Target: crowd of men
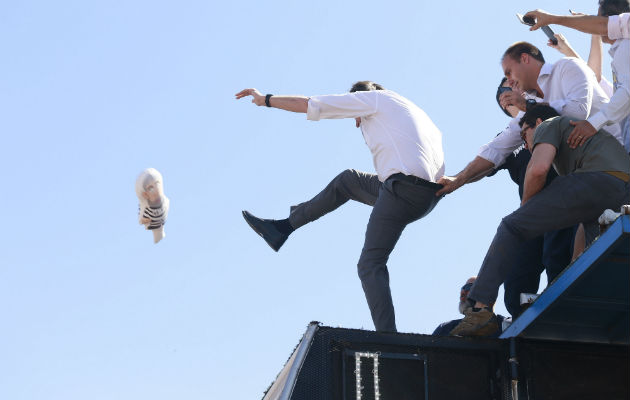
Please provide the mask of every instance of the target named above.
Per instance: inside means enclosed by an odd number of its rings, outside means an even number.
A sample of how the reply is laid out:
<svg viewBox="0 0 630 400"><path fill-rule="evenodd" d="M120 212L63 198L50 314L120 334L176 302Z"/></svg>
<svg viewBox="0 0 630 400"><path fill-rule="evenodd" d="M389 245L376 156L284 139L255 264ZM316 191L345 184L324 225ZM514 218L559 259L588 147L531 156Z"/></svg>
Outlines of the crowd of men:
<svg viewBox="0 0 630 400"><path fill-rule="evenodd" d="M509 126L481 148L475 158L455 176L445 176L442 134L425 112L406 98L371 81L357 81L346 94L317 96L294 96L264 95L255 89L245 89L235 95L237 99L251 96L253 104L307 114L309 120L353 118L372 154L376 175L349 169L341 172L316 197L291 207L287 218L278 220L259 218L244 210L243 215L247 223L277 252L295 230L338 208L351 199L373 207L367 226L364 245L358 261L358 272L376 330L396 332L396 326L387 261L405 227L431 212L441 198L464 185L506 169L520 190L521 206L502 220L476 278L471 278L463 288L460 309L464 319L440 327L435 333L457 335L496 335L500 320L493 311L500 285L504 284L506 308L514 318L522 311L519 302L520 293L537 291L541 272L546 269L549 283L598 235L597 217L606 209L618 209L630 199L630 0L599 0L598 16L577 15L557 16L538 10L525 14L535 20L532 30L551 24L558 24L592 34L592 47L588 62L582 60L561 35L556 35L559 44L549 44L568 56L552 64L547 62L538 48L528 42L518 42L508 47L502 57L503 78L497 90L497 103L510 119ZM611 85L601 74L601 42L611 44L613 81Z"/></svg>

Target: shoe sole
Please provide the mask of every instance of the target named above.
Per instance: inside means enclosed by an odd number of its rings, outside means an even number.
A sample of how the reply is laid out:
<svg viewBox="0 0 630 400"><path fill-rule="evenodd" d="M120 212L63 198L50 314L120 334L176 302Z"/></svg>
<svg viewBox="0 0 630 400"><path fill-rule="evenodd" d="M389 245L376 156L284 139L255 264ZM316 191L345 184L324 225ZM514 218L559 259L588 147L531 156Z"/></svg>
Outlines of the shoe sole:
<svg viewBox="0 0 630 400"><path fill-rule="evenodd" d="M252 222L251 223L249 219L247 214L252 215L243 210L242 213L243 217L252 230L260 236L275 252L278 252L281 246L276 247L269 242L265 237Z"/></svg>

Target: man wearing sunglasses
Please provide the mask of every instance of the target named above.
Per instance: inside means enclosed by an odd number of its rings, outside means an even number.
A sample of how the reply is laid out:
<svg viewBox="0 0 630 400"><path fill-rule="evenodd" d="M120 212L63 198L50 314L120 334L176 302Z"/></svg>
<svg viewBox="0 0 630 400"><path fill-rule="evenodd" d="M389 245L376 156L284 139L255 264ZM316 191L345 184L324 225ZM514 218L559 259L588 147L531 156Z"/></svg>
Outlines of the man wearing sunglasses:
<svg viewBox="0 0 630 400"><path fill-rule="evenodd" d="M464 320L450 333L454 335L477 336L496 330L497 321L490 305L495 302L499 287L508 275L511 267L510 261L517 256L521 243L551 230L564 228L584 223L587 246L599 232L597 219L605 209L619 209L621 205L630 203L630 157L618 141L603 129L587 140L584 146L571 148L567 140L573 128L568 117L559 117L555 109L546 104L539 104L527 111L521 121L521 134L532 154L525 178L525 185L521 207L503 219L492 242L469 294L470 309L466 310ZM552 165L559 175L552 185L545 187L546 176Z"/></svg>

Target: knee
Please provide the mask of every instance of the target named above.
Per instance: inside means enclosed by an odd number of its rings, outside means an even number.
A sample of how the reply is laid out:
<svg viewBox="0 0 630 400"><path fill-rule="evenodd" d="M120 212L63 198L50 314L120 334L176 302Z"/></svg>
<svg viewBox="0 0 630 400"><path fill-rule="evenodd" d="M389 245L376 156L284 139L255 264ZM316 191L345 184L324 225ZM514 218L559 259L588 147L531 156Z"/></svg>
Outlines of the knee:
<svg viewBox="0 0 630 400"><path fill-rule="evenodd" d="M358 277L362 280L363 280L368 276L370 269L364 257L362 255L359 260L357 264L357 271Z"/></svg>
<svg viewBox="0 0 630 400"><path fill-rule="evenodd" d="M386 268L387 257L381 255L375 254L371 254L371 252L364 252L361 256L357 264L357 270L359 278L362 280L368 279L379 274L379 271Z"/></svg>
<svg viewBox="0 0 630 400"><path fill-rule="evenodd" d="M348 184L348 183L356 180L359 172L353 169L346 169L337 175L334 179L334 181L335 181L342 184Z"/></svg>
<svg viewBox="0 0 630 400"><path fill-rule="evenodd" d="M521 240L527 240L525 231L521 228L524 228L514 219L516 218L511 218L511 215L507 215L509 216L504 217L501 222L498 228L498 232L502 232L502 233L511 235Z"/></svg>

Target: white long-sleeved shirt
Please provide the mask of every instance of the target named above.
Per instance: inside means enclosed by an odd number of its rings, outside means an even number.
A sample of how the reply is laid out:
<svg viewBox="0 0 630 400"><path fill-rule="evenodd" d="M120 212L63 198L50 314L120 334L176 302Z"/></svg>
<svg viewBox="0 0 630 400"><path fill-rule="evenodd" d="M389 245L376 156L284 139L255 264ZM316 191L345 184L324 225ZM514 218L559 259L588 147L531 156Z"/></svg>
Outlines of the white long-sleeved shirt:
<svg viewBox="0 0 630 400"><path fill-rule="evenodd" d="M594 128L598 130L602 128L608 130L608 124L620 122L630 114L630 39L618 39L610 48L609 53L612 58L611 68L612 66L614 93L609 102L602 107L598 112L591 115L587 120Z"/></svg>
<svg viewBox="0 0 630 400"><path fill-rule="evenodd" d="M362 91L337 95L311 96L308 102L307 119L315 121L322 119L361 118L361 129L366 143L372 154L374 165L380 181L384 181L393 174L400 173L411 175L434 182L443 176L445 167L441 133L424 111L407 99L390 90L378 90L376 91Z"/></svg>
<svg viewBox="0 0 630 400"><path fill-rule="evenodd" d="M594 73L584 61L574 58L563 58L553 64L545 63L541 68L537 82L543 92L543 101L548 103L562 115L571 117L577 120L584 120L592 113L596 113L610 100L599 84ZM504 163L506 158L517 148L522 144L518 122L524 113L520 113L517 117L513 119L504 131L479 149L478 155L498 166ZM606 127L607 131L622 143L621 129L617 123Z"/></svg>
<svg viewBox="0 0 630 400"><path fill-rule="evenodd" d="M608 37L611 39L630 39L630 13L624 13L619 15L613 15L608 17Z"/></svg>

